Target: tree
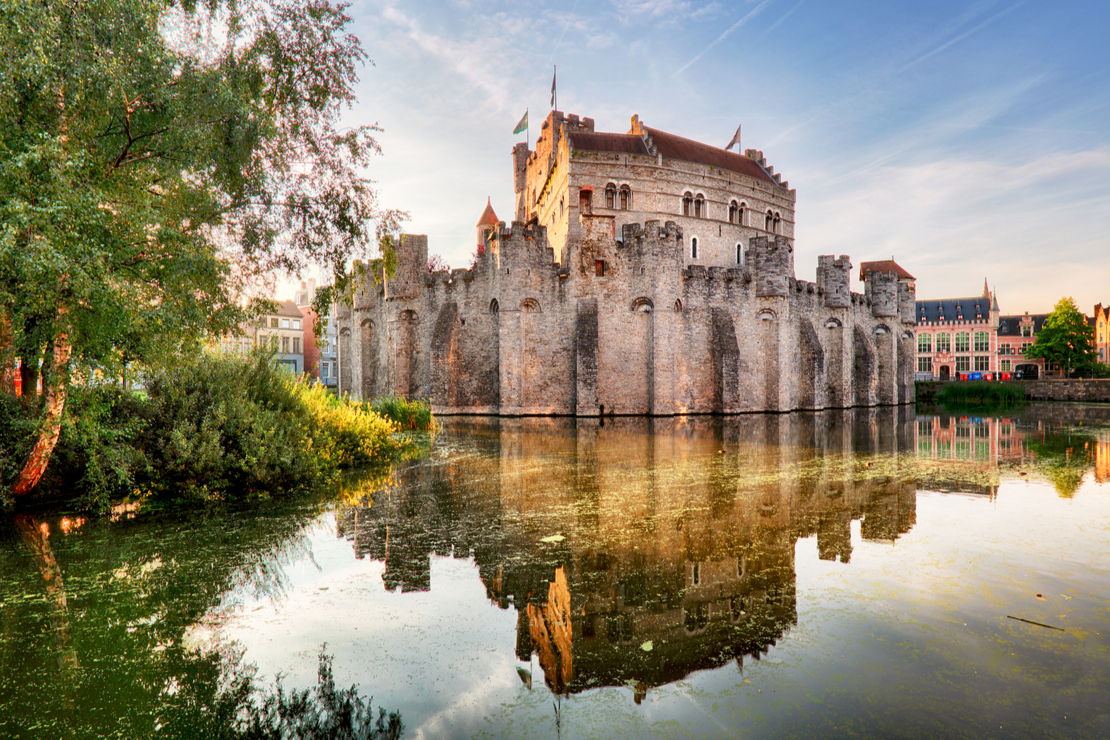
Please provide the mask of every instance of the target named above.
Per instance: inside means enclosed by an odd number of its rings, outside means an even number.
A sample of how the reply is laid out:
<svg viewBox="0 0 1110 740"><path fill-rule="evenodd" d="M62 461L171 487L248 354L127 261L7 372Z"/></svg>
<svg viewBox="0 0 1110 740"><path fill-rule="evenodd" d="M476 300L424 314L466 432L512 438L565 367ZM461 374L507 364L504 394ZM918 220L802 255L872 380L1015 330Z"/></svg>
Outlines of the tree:
<svg viewBox="0 0 1110 740"><path fill-rule="evenodd" d="M378 147L372 135L377 126L340 127L340 114L352 101L357 67L366 57L357 39L343 30L350 19L327 0L57 0L0 0L0 360L9 368L18 356L25 368L43 367L43 397L37 441L12 489L16 496L30 491L41 477L57 439L70 383L98 371L117 377L130 362L151 363L234 327L246 317L242 298L273 272L295 274L314 264L333 274L338 290L350 284L349 263L376 256L381 236L394 230L404 214L382 209L363 170Z"/></svg>
<svg viewBox="0 0 1110 740"><path fill-rule="evenodd" d="M1071 297L1066 297L1059 300L1025 355L1058 364L1065 369L1066 376L1070 376L1072 369L1085 370L1092 369L1097 362L1097 353L1094 346L1094 331Z"/></svg>

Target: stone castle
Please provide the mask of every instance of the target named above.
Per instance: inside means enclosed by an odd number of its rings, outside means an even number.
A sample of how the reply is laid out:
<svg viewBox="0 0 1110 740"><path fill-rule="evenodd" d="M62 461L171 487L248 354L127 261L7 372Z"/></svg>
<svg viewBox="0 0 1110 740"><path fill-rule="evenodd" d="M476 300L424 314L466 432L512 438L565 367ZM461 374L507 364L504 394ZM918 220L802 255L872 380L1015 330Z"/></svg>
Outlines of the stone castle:
<svg viewBox="0 0 1110 740"><path fill-rule="evenodd" d="M511 227L498 220L489 204L478 223L478 254L472 269L429 272L427 237L403 234L398 240L395 275L365 282L338 314L341 391L364 398L388 395L428 398L437 414L566 415L658 415L776 411L898 404L914 401L914 278L892 261L863 264L864 294L851 293L849 257L820 256L815 283L795 279L793 247L795 194L756 149L736 154L647 127L634 115L628 134L595 133L593 119L551 112L532 151L523 142L513 147L515 212Z"/></svg>

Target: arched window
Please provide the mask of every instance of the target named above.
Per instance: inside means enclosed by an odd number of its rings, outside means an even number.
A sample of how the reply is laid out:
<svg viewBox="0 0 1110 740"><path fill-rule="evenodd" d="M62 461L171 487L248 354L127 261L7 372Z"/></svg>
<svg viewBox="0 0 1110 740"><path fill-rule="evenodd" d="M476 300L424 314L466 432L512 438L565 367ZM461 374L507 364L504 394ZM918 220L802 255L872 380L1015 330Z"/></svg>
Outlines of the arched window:
<svg viewBox="0 0 1110 740"><path fill-rule="evenodd" d="M781 217L780 213L776 212L774 216L773 223L773 229L774 233L780 233L780 229Z"/></svg>
<svg viewBox="0 0 1110 740"><path fill-rule="evenodd" d="M696 236L691 239L691 259L698 259L698 240Z"/></svg>
<svg viewBox="0 0 1110 740"><path fill-rule="evenodd" d="M491 300L490 307L490 313L496 314L499 313L499 301L495 298Z"/></svg>
<svg viewBox="0 0 1110 740"><path fill-rule="evenodd" d="M741 243L736 243L736 265L743 265L743 249Z"/></svg>
<svg viewBox="0 0 1110 740"><path fill-rule="evenodd" d="M695 199L694 206L694 216L698 218L706 217L706 206L704 196L700 194L698 194Z"/></svg>
<svg viewBox="0 0 1110 740"><path fill-rule="evenodd" d="M738 208L737 219L736 223L743 226L744 220L744 212L746 208L746 203L741 202Z"/></svg>
<svg viewBox="0 0 1110 740"><path fill-rule="evenodd" d="M690 192L686 192L683 197L682 204L682 216L690 216L692 211L693 197Z"/></svg>
<svg viewBox="0 0 1110 740"><path fill-rule="evenodd" d="M737 223L736 219L738 211L738 203L734 200L730 202L728 219L730 223Z"/></svg>
<svg viewBox="0 0 1110 740"><path fill-rule="evenodd" d="M628 185L622 185L620 189L620 210L627 210L631 208L632 200L632 193Z"/></svg>
<svg viewBox="0 0 1110 740"><path fill-rule="evenodd" d="M614 208L616 189L615 185L612 182L606 185L605 194L606 208L610 209Z"/></svg>
<svg viewBox="0 0 1110 740"><path fill-rule="evenodd" d="M765 223L765 230L769 232L772 230L773 218L773 211L768 210L766 214Z"/></svg>

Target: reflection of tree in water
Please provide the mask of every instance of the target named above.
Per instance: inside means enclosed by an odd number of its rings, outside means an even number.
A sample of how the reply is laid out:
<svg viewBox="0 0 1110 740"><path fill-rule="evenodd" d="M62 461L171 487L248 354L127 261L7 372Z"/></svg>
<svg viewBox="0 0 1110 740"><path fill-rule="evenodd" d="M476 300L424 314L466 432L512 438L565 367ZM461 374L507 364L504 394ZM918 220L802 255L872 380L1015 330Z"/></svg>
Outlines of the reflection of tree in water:
<svg viewBox="0 0 1110 740"><path fill-rule="evenodd" d="M202 652L191 647L189 631L233 590L278 595L285 587L283 564L304 553L303 527L320 512L316 507L235 513L214 511L186 516L145 516L117 521L22 514L0 533L0 737L28 736L28 728L39 728L42 737L236 737L233 726L244 708L261 700L249 671L240 666L232 650ZM350 707L352 696L333 696Z"/></svg>
<svg viewBox="0 0 1110 740"><path fill-rule="evenodd" d="M1073 496L1081 484L1085 473L1096 465L1095 453L1099 443L1094 434L1072 428L1067 428L1060 430L1046 431L1041 437L1027 440L1026 445L1035 457L1035 466L1053 485L1060 496L1069 498Z"/></svg>
<svg viewBox="0 0 1110 740"><path fill-rule="evenodd" d="M635 685L638 700L648 688L678 680L695 670L761 658L797 619L794 550L798 538L816 535L821 559L850 561L852 520L861 518L863 538L892 540L909 531L915 521L916 497L912 468L902 469L898 452L913 444L913 424L897 409L720 418L606 420L603 428L595 422L538 419L452 422L448 429L466 430L478 440L473 450L452 450L444 459L409 466L366 507L347 507L338 517L339 534L352 540L356 554L384 561L386 588L429 590L430 555L474 558L491 601L518 613L517 657L524 662L537 653L548 685L558 694L604 685Z"/></svg>

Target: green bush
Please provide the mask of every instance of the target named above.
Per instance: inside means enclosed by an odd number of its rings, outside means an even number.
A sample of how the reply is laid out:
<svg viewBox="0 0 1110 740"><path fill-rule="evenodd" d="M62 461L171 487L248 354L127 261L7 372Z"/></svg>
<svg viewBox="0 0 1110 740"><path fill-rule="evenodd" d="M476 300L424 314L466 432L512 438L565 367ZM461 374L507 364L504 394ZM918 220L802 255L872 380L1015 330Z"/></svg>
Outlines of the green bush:
<svg viewBox="0 0 1110 740"><path fill-rule="evenodd" d="M400 426L362 404L335 397L320 386L308 384L275 367L267 355L204 354L192 361L184 361L149 376L145 395L123 392L113 387L74 388L69 398L63 430L49 468L36 493L40 497L82 497L95 506L120 498L145 498L167 500L219 500L260 499L333 482L343 468L365 466L398 453L409 442L399 434ZM37 417L35 402L9 398L0 403L0 471L7 482L13 479L29 449Z"/></svg>
<svg viewBox="0 0 1110 740"><path fill-rule="evenodd" d="M429 403L422 400L407 400L401 397L393 396L374 400L370 407L375 413L396 423L403 430L434 431L434 420Z"/></svg>
<svg viewBox="0 0 1110 740"><path fill-rule="evenodd" d="M963 381L946 384L936 396L936 402L949 407L1006 407L1025 404L1025 392L1021 386L992 382Z"/></svg>

